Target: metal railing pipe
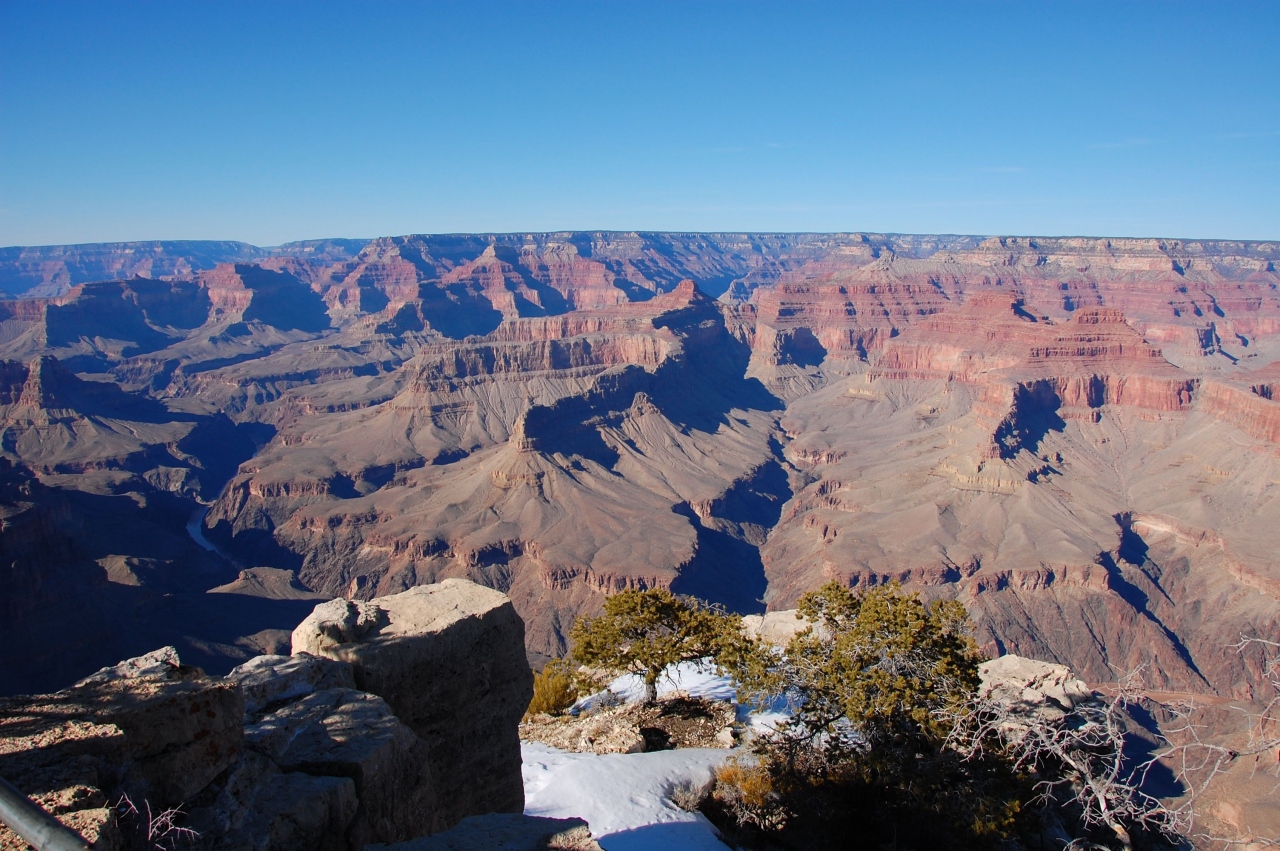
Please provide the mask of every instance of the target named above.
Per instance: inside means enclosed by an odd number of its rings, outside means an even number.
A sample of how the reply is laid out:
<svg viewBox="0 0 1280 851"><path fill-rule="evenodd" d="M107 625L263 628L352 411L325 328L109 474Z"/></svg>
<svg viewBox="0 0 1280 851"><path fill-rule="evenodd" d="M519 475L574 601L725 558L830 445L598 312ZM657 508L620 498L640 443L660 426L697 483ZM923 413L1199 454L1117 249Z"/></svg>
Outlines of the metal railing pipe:
<svg viewBox="0 0 1280 851"><path fill-rule="evenodd" d="M38 851L91 851L90 847L79 834L64 825L53 816L5 780L0 777L0 819L15 833Z"/></svg>

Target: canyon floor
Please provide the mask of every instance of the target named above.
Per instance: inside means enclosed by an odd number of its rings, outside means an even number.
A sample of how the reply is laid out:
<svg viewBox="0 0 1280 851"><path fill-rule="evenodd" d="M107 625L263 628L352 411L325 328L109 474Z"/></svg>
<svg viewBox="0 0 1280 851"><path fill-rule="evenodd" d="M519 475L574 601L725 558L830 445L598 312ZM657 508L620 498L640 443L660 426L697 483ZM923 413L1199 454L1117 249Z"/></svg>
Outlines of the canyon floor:
<svg viewBox="0 0 1280 851"><path fill-rule="evenodd" d="M262 249L237 243L152 243L0 249L0 497L2 692L50 691L111 662L168 644L215 673L280 644L319 598L369 598L457 575L507 592L525 621L531 658L560 655L571 622L616 589L668 586L744 613L790 608L801 593L832 579L857 587L887 582L967 604L984 648L1064 663L1095 685L1136 670L1159 691L1245 701L1264 697L1263 660L1230 649L1243 636L1280 637L1280 400L1280 244L1222 241L826 234L682 234L573 232L326 240Z"/></svg>

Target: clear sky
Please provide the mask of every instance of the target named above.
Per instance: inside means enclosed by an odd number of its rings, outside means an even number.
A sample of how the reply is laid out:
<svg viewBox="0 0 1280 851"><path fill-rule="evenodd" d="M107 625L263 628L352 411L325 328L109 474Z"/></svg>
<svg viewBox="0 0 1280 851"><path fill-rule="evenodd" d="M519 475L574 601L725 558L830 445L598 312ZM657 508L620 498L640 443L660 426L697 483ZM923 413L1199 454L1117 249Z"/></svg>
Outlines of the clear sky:
<svg viewBox="0 0 1280 851"><path fill-rule="evenodd" d="M1123 235L1280 239L1280 2L877 2L415 2L43 2L0 0L0 245L169 238L237 239L265 245L306 238L435 232L585 229L714 230Z"/></svg>

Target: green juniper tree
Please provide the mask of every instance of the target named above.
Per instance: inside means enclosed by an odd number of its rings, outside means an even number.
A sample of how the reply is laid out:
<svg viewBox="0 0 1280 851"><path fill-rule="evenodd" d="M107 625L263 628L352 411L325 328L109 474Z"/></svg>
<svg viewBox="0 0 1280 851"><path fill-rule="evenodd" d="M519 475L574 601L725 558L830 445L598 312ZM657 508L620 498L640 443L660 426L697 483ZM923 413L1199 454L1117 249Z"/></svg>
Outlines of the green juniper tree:
<svg viewBox="0 0 1280 851"><path fill-rule="evenodd" d="M772 821L787 824L790 837L807 848L843 847L849 831L856 830L870 848L884 843L901 848L992 848L1015 830L1026 786L997 754L967 759L945 746L954 718L976 691L981 654L971 637L966 610L954 600L928 604L892 585L857 594L834 582L802 597L797 613L813 625L779 651L764 650L725 658L738 683L741 700L760 702L788 698L793 714L772 733L756 739L756 785L768 778L769 795L755 795L778 810ZM724 800L746 797L725 789Z"/></svg>
<svg viewBox="0 0 1280 851"><path fill-rule="evenodd" d="M658 680L669 665L721 656L742 642L739 618L720 611L694 598L678 596L663 587L646 590L626 590L606 598L603 613L595 617L578 619L570 633L571 658L575 663L589 667L625 671L639 676L644 682L646 703L656 702Z"/></svg>

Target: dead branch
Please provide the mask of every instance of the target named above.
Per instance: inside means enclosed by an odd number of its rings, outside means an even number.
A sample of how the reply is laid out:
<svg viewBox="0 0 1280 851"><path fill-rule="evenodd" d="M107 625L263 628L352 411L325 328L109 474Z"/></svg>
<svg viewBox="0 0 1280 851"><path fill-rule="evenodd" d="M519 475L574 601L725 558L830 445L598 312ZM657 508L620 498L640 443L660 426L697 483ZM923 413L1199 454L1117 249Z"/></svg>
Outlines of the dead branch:
<svg viewBox="0 0 1280 851"><path fill-rule="evenodd" d="M1071 803L1078 807L1084 828L1108 827L1122 848L1131 850L1135 828L1159 834L1174 843L1189 840L1204 848L1228 848L1233 846L1280 847L1280 839L1259 837L1229 838L1209 834L1200 828L1204 818L1196 809L1207 791L1238 761L1253 757L1255 770L1274 775L1280 791L1280 642L1246 636L1231 648L1242 654L1260 649L1266 654L1261 668L1272 694L1262 708L1244 709L1249 739L1243 745L1231 746L1210 740L1206 725L1196 722L1194 702L1168 706L1173 721L1161 725L1161 743L1146 761L1131 765L1124 753L1129 708L1150 699L1138 683L1141 669L1122 677L1115 697L1097 696L1060 714L981 697L952 712L948 746L969 758L993 750L1011 761L1015 768L1035 778L1040 805ZM1150 773L1158 765L1168 769L1186 793L1176 805L1145 792ZM1079 840L1068 847L1089 847L1088 840Z"/></svg>

